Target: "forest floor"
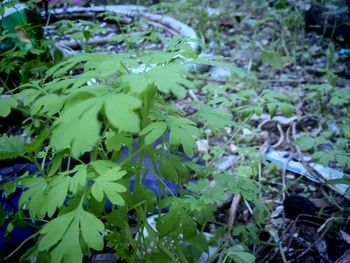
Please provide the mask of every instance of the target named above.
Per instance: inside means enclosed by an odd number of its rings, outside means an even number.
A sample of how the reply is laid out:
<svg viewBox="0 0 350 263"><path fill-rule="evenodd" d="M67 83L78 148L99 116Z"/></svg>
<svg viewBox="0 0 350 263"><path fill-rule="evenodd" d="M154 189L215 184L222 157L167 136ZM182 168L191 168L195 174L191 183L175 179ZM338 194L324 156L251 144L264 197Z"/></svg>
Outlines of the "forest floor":
<svg viewBox="0 0 350 263"><path fill-rule="evenodd" d="M232 94L254 90L259 94L264 88L276 91L291 97L295 112L289 117L278 116L271 119L265 114L253 117L235 137L229 141L234 129L226 129L226 133L220 133L199 142L202 158L209 163L217 150L228 144L226 152L216 163L216 167L235 174L243 161L256 168L255 162L259 162L257 174L261 190L260 195L263 202L270 205L271 219L265 226L255 223L248 203L240 203L235 223L256 226L261 230L256 232L252 228L245 243L253 249L258 262L334 262L350 249L349 203L347 199L339 195L324 184L320 184L287 168L290 161L299 161L313 157L315 161L349 174L349 121L350 65L349 48L346 43L334 42L320 34L306 30L305 19L306 11L299 7L289 5L278 7L261 2L259 6L252 1L239 4L222 2L215 7L192 5L183 1L175 5L160 4L161 10L194 27L207 45L205 53L224 56L226 62L235 64L247 74L243 79L238 76L226 77L225 72L193 76L199 83L199 88L195 91L195 95L180 103L185 108L193 100L200 99L224 104L227 99L233 98ZM264 161L268 149L284 154L284 165L278 168ZM228 202L220 207L218 216L226 223L232 212L232 203ZM269 246L268 237L265 244L254 244L254 232L262 240L270 235L279 243L279 247ZM346 158L344 162L330 156L337 150L343 151ZM310 217L301 217L297 214L310 214ZM318 26L323 29L326 25L320 22ZM314 208L321 212L313 214ZM309 199L298 199L299 195ZM323 157L317 159L317 152ZM256 97L250 101L260 101ZM311 168L310 173L317 175ZM284 203L284 215L281 209Z"/></svg>
<svg viewBox="0 0 350 263"><path fill-rule="evenodd" d="M193 27L200 37L202 53L222 57L224 62L234 69L230 72L222 68L191 74L190 78L195 84L186 97L173 105L189 114L194 113L197 102L204 102L226 109L233 113L232 125L219 130L203 122L206 137L197 141L199 157L205 165L226 173L245 175L255 180L259 187L260 200L268 209L258 213L250 203L233 195L230 200L217 205L216 221L234 225L232 239L237 239L256 255L256 262L335 262L350 250L349 193L345 193L349 179L333 181L323 175L329 173L350 174L350 50L348 44L341 41L333 41L321 34L327 31L325 23L320 23L321 33L305 30L305 5L296 6L280 0L277 4L270 4L266 1L245 1L241 5L235 3L243 1L219 1L211 6L205 1L177 1L149 6L152 12L169 15ZM146 37L143 41L129 39L130 43L120 43L97 47L95 51L121 52L127 50L130 45L140 45L145 49L163 49L161 40L170 37L166 31L157 32L158 36L154 36L150 28L139 24L138 28L129 28ZM48 35L60 34L59 27L49 27ZM62 31L60 39L74 46ZM118 26L110 27L105 23L107 30L118 31ZM95 0L96 4L112 2ZM244 118L244 114L250 115L249 119Z"/></svg>
<svg viewBox="0 0 350 263"><path fill-rule="evenodd" d="M295 108L293 114L287 117L278 116L271 119L267 114L256 115L244 125L243 129L231 140L234 129L226 129L226 133L209 133L208 138L198 142L202 157L209 163L217 150L228 145L224 154L216 163L216 167L235 174L240 172L239 168L244 162L258 169L255 175L260 185L260 196L264 203L269 204L271 219L266 225L262 226L254 222L249 204L240 202L235 223L256 226L260 231L251 230L246 241L253 250L258 262L336 262L350 247L349 201L325 184L318 184L287 166L291 161L306 162L314 161L348 174L350 170L349 145L350 60L349 47L343 42L332 41L321 34L306 30L304 9L292 5L272 6L262 2L258 7L252 0L240 5L233 3L222 3L214 7L194 5L182 2L178 4L159 4L161 10L194 27L207 45L205 52L210 54L223 56L227 63L235 64L246 73L245 78L235 75L228 77L226 72L197 74L193 78L199 82L195 95L179 103L185 110L196 99L210 101L221 105L234 98L234 94L246 92L248 98L250 92L260 94L263 89L269 89L289 96ZM278 168L272 164L265 161L268 148L285 156L283 165ZM258 232L257 238L264 240L267 231L279 243L279 247L268 246L270 239L263 245L254 243L254 235ZM220 207L218 216L226 223L232 211L232 203L228 202ZM318 176L311 164L308 171L316 177ZM259 103L259 98L252 95L251 101ZM297 217L299 214L309 214L310 218ZM319 27L324 29L326 25L320 22ZM342 161L339 155L348 156ZM301 195L307 199L298 199ZM313 209L320 211L315 214ZM282 209L284 203L284 215Z"/></svg>

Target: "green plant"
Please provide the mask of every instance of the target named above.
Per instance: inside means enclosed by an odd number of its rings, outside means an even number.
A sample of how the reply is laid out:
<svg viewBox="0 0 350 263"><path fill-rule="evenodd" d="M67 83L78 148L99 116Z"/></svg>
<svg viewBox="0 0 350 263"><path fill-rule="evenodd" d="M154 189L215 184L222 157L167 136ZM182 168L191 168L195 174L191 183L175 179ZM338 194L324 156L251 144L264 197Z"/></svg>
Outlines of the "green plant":
<svg viewBox="0 0 350 263"><path fill-rule="evenodd" d="M38 79L44 77L45 71L62 59L62 55L60 51L54 47L54 41L47 40L43 39L43 35L41 26L30 24L26 24L25 29L37 38L32 47L28 50L23 50L23 43L14 41L19 36L15 33L10 33L1 26L0 29L0 85L9 93L15 93L15 88L21 84L27 83L30 79L34 78ZM18 4L18 1L5 1L7 2L0 5L0 20L2 20L6 8L10 8ZM34 3L39 1L33 0L26 2L26 5L34 9Z"/></svg>
<svg viewBox="0 0 350 263"><path fill-rule="evenodd" d="M201 136L202 132L196 125L194 117L188 118L182 111L171 107L171 96L183 98L192 83L186 79L185 63L195 63L198 56L181 42L174 42L168 51L140 52L136 58L133 53L117 54L81 54L73 56L52 67L42 79L34 80L19 87L2 110L2 116L9 115L9 108L22 108L40 128L28 133L36 139L27 145L20 136L1 136L0 160L22 156L37 165L38 173L24 174L19 180L1 185L7 195L19 188L25 189L18 204L23 221L27 210L32 222L49 221L40 230L37 244L23 256L22 261L34 255L39 259L50 257L52 262L81 262L84 255L104 248L104 239L108 239L108 245L116 250L116 256L131 262L142 259L147 260L159 255L172 261L180 260L186 262L199 257L202 252L207 250L209 242L202 233L207 223L214 220L213 213L215 204L223 201L231 193L239 193L249 201L257 198L256 184L249 177L239 176L233 182L231 176L223 174L217 177L220 186L206 191L208 181L187 185L191 172L197 165L182 160L180 148L189 157L193 157L197 147L195 139ZM143 180L151 168L158 178L160 195L156 196L143 185ZM159 210L156 232L148 225L146 217ZM162 179L170 179L179 185L179 193L172 193ZM129 214L135 215L138 239L135 239L129 220ZM126 159L120 160L120 150L124 145L130 150ZM142 165L145 154L151 159L151 167ZM107 199L112 203L112 212L105 212L105 206ZM92 86L85 84L93 77L98 83ZM134 191L130 192L130 183L134 180ZM156 140L160 142L157 147L151 146ZM148 237L143 236L145 228L149 233ZM207 63L218 63L207 58ZM231 123L225 121L221 127ZM131 160L137 156L137 163ZM161 199L161 195L169 195L165 198ZM186 184L190 192L185 191Z"/></svg>
<svg viewBox="0 0 350 263"><path fill-rule="evenodd" d="M322 134L316 137L312 137L312 136L305 133L300 134L300 136L295 142L295 144L299 145L302 151L311 151L313 159L317 161L326 166L328 166L330 162L335 162L339 164L343 169L349 167L350 163L350 154L347 152L349 143L349 139L345 138L338 138L336 142L332 142L330 139L332 132L327 131Z"/></svg>

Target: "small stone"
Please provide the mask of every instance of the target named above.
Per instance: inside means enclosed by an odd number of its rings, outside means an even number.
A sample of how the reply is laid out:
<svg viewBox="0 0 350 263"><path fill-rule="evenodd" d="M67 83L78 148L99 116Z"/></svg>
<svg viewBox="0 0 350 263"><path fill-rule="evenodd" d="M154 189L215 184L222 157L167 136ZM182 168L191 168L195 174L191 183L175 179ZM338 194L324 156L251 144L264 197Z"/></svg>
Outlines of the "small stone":
<svg viewBox="0 0 350 263"><path fill-rule="evenodd" d="M251 130L247 128L243 128L242 130L243 134L243 136L248 136L252 135L252 131Z"/></svg>
<svg viewBox="0 0 350 263"><path fill-rule="evenodd" d="M225 130L227 134L231 134L232 130L233 129L229 127L225 127Z"/></svg>
<svg viewBox="0 0 350 263"><path fill-rule="evenodd" d="M275 218L279 216L283 211L284 207L281 205L282 206L277 206L273 212L271 214L271 218Z"/></svg>
<svg viewBox="0 0 350 263"><path fill-rule="evenodd" d="M197 143L198 151L202 153L207 153L208 151L208 149L209 145L208 140L197 140L196 143Z"/></svg>
<svg viewBox="0 0 350 263"><path fill-rule="evenodd" d="M215 165L216 169L223 171L224 171L230 168L238 159L238 157L231 155L229 156L225 156L221 158L217 161Z"/></svg>
<svg viewBox="0 0 350 263"><path fill-rule="evenodd" d="M222 68L217 67L213 67L210 69L210 73L212 77L213 78L219 80L226 80L230 78L231 76L231 72L229 70Z"/></svg>
<svg viewBox="0 0 350 263"><path fill-rule="evenodd" d="M295 179L295 175L291 174L287 174L286 177L287 179L294 180Z"/></svg>
<svg viewBox="0 0 350 263"><path fill-rule="evenodd" d="M229 147L229 151L232 153L236 153L236 152L238 148L235 144L230 144Z"/></svg>
<svg viewBox="0 0 350 263"><path fill-rule="evenodd" d="M113 254L111 253L104 253L102 254L96 254L92 256L91 262L94 263L116 263L117 261Z"/></svg>

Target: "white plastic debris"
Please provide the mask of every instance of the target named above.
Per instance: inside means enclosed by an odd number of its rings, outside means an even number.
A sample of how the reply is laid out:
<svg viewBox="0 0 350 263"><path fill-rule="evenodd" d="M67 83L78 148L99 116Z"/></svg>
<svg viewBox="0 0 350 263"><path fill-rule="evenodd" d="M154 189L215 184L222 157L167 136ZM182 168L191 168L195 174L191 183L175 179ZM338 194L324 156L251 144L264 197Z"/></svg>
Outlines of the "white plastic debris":
<svg viewBox="0 0 350 263"><path fill-rule="evenodd" d="M221 80L224 81L230 78L231 76L232 75L230 71L224 68L216 67L211 67L209 71L213 79Z"/></svg>
<svg viewBox="0 0 350 263"><path fill-rule="evenodd" d="M225 156L221 158L216 162L215 167L217 170L224 171L228 169L236 162L237 162L238 158L239 157L231 155L229 156Z"/></svg>
<svg viewBox="0 0 350 263"><path fill-rule="evenodd" d="M279 166L283 168L286 164L288 162L286 169L297 174L304 176L310 180L316 183L321 183L320 180L308 172L308 171L301 162L293 160L288 161L290 154L287 152L280 151L276 151L272 148L269 148L265 155L266 159L271 162L275 163ZM309 165L322 176L322 181L325 181L335 179L341 179L344 177L350 177L350 175L344 173L339 171L322 165L314 162L310 162ZM330 187L341 195L346 197L345 195L348 189L349 189L349 185L341 184L337 184Z"/></svg>
<svg viewBox="0 0 350 263"><path fill-rule="evenodd" d="M277 218L283 211L284 207L281 205L282 206L277 206L275 209L271 214L271 218Z"/></svg>
<svg viewBox="0 0 350 263"><path fill-rule="evenodd" d="M201 140L197 140L196 142L198 149L199 152L203 153L207 153L208 151L209 145L208 140L203 139Z"/></svg>

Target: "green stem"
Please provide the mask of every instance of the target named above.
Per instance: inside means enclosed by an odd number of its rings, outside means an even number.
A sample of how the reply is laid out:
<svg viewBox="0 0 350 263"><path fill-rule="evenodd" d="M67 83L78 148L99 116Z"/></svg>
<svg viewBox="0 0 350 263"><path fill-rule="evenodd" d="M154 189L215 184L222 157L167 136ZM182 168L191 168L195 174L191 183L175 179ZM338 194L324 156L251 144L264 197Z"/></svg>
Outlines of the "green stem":
<svg viewBox="0 0 350 263"><path fill-rule="evenodd" d="M150 86L149 86L147 90L145 92L143 99L143 106L141 110L141 130L145 128L148 124L148 117L152 104L154 96L154 87ZM143 136L139 136L139 151L138 160L139 170L137 174L136 172L135 189L141 182L142 165L143 159L143 148L145 144Z"/></svg>
<svg viewBox="0 0 350 263"><path fill-rule="evenodd" d="M231 136L225 143L221 148L219 152L213 157L209 164L209 165L213 165L224 153L226 149L226 148L234 139L247 122L249 121L253 114L251 114L242 122L241 122L236 130Z"/></svg>
<svg viewBox="0 0 350 263"><path fill-rule="evenodd" d="M38 114L38 113L33 116L35 116L42 117L47 119L56 120L56 117L51 116L44 114ZM25 113L30 115L30 111L20 107L15 107L14 109Z"/></svg>
<svg viewBox="0 0 350 263"><path fill-rule="evenodd" d="M154 160L155 159L151 158L152 165L156 176L157 176L159 181L165 188L166 189L167 189L172 196L176 196L175 195L172 191L165 183L162 179L162 177L160 175Z"/></svg>
<svg viewBox="0 0 350 263"><path fill-rule="evenodd" d="M34 156L33 157L31 153L31 156L23 155L23 159L24 158L28 160L32 163L35 164L35 165L40 173L44 176L46 176L46 175L45 171L44 171L39 163Z"/></svg>

